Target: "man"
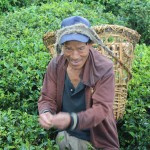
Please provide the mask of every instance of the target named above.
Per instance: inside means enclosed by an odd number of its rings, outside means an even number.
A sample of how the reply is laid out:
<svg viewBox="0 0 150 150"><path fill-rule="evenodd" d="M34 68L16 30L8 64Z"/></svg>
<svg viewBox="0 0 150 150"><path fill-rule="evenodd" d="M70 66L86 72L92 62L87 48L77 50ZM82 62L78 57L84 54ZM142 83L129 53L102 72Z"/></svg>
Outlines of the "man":
<svg viewBox="0 0 150 150"><path fill-rule="evenodd" d="M57 134L56 141L57 143L62 150L66 148L73 150L84 150L88 149L89 142L93 148L93 149L118 150L119 146L117 131L113 113L114 89L114 79L113 64L110 60L103 56L96 50L92 47L92 43L102 44L97 34L91 29L89 21L85 18L78 16L74 16L65 19L62 21L61 28L57 33L56 46L57 53L59 53L59 55L51 60L48 66L46 74L44 79L43 86L40 97L38 102L39 116L39 121L42 127L46 129L50 129L52 127L59 129L58 136Z"/></svg>

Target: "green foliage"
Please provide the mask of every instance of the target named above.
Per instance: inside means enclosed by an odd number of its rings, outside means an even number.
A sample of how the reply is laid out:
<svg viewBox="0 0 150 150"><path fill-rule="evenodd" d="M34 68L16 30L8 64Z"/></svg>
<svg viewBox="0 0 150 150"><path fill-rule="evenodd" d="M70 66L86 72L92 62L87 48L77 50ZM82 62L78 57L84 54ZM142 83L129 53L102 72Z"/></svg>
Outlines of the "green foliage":
<svg viewBox="0 0 150 150"><path fill-rule="evenodd" d="M133 29L137 29L142 35L142 41L149 41L149 24L148 11L150 5L146 5L147 0L143 0L140 4L139 0L133 1L131 6L131 0L125 1L119 1L112 0L108 1L104 0L92 1L78 1L68 2L68 0L56 2L46 0L41 1L35 0L30 1L28 0L23 1L13 0L9 1L5 0L0 1L0 8L2 12L10 11L9 13L0 15L0 98L0 148L7 150L8 149L45 149L48 147L51 149L58 149L53 140L48 140L48 138L52 139L49 134L49 132L42 130L37 121L37 102L42 84L43 76L46 70L46 67L51 57L43 44L42 37L48 31L56 30L60 27L60 23L63 18L73 15L80 15L89 19L92 25L105 24L115 24L127 26ZM149 103L150 95L150 76L149 72L150 68L150 47L144 45L138 45L135 51L135 57L133 65L133 77L128 87L128 101L124 118L118 122L118 128L121 148L122 150L139 149L147 150L150 145L149 141L150 125L150 101ZM51 4L42 4L47 2ZM34 115L29 115L29 113Z"/></svg>
<svg viewBox="0 0 150 150"><path fill-rule="evenodd" d="M118 125L119 135L121 147L125 148L125 150L129 150L131 149L136 150L140 150L142 149L147 150L150 145L149 140L150 142L150 135L149 137L150 129L150 111L149 113L150 107L150 100L149 102L150 96L150 76L149 72L150 68L150 47L146 47L145 45L138 45L135 51L135 56L133 66L133 78L130 82L128 88L128 101L126 109L126 113L121 121L119 121Z"/></svg>
<svg viewBox="0 0 150 150"><path fill-rule="evenodd" d="M0 14L7 12L14 12L20 8L24 7L24 8L28 7L32 5L40 6L44 3L50 3L57 2L61 4L63 3L70 2L80 2L89 6L91 12L91 10L94 10L99 11L99 15L97 17L101 17L101 13L104 13L108 14L110 15L106 15L107 20L108 18L110 19L109 24L121 24L130 28L138 31L142 36L140 41L141 43L145 43L149 45L150 37L150 4L149 0L123 0L54 0L30 0L32 1L26 0L3 0L1 1L0 2ZM102 8L103 11L101 12L101 8ZM94 14L93 17L96 17ZM85 8L85 9L90 10L86 8ZM61 8L63 7L62 5Z"/></svg>
<svg viewBox="0 0 150 150"><path fill-rule="evenodd" d="M148 0L138 0L132 1L134 0L128 0L126 3L124 0L124 2L120 4L121 8L122 8L119 13L120 13L120 17L121 16L124 18L125 22L128 22L128 27L136 30L140 33L142 37L141 38L141 42L145 42L146 44L150 44L150 1Z"/></svg>
<svg viewBox="0 0 150 150"><path fill-rule="evenodd" d="M148 0L109 0L93 0L95 1L89 0L76 0L79 2L86 4L88 4L95 9L99 8L99 5L102 5L104 9L103 9L105 13L111 13L121 21L125 23L124 26L128 27L137 31L141 34L141 37L140 42L142 43L146 43L148 46L150 43L150 1ZM118 24L117 22L114 24Z"/></svg>
<svg viewBox="0 0 150 150"><path fill-rule="evenodd" d="M1 0L0 3L0 14L6 12L4 13L9 12L13 12L19 9L20 8L25 7L25 8L30 6L33 5L42 5L44 3L50 3L55 1L55 2L58 0Z"/></svg>
<svg viewBox="0 0 150 150"><path fill-rule="evenodd" d="M22 113L22 112L18 110L14 110L8 109L8 111L0 111L0 149L8 150L12 149L37 150L43 150L47 149L52 150L58 150L58 147L53 140L49 141L49 136L52 131L46 131L41 128L38 123L38 119L37 116L29 115L26 112Z"/></svg>
<svg viewBox="0 0 150 150"><path fill-rule="evenodd" d="M105 7L105 12L111 12L116 16L117 16L122 20L127 23L126 26L133 29L137 31L141 34L141 43L143 43L143 42L149 45L150 43L150 1L148 0L122 0L112 0L108 1L100 0L103 5L104 3Z"/></svg>
<svg viewBox="0 0 150 150"><path fill-rule="evenodd" d="M149 74L150 66L150 46L147 46L143 44L144 45L138 45L135 51L135 56L133 66L133 78L130 83L128 89L129 89L129 93L128 94L130 99L136 97L136 101L142 100L144 102L148 104L148 102L150 107L150 100L149 102L150 96L150 72Z"/></svg>

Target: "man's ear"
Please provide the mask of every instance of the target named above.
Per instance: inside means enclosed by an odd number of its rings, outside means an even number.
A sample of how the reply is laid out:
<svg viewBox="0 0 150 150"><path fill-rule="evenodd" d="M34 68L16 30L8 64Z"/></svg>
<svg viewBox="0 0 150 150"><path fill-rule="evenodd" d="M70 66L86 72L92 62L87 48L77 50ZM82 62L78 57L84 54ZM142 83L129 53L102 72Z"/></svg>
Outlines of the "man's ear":
<svg viewBox="0 0 150 150"><path fill-rule="evenodd" d="M93 41L89 40L86 44L91 48L94 43Z"/></svg>
<svg viewBox="0 0 150 150"><path fill-rule="evenodd" d="M89 48L91 48L93 44L94 43L88 43Z"/></svg>

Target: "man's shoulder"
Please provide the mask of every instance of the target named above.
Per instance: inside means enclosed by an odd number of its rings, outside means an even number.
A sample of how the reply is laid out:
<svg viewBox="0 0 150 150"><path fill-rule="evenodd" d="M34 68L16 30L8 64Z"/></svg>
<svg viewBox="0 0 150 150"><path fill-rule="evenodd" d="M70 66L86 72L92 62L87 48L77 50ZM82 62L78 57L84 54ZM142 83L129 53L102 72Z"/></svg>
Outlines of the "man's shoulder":
<svg viewBox="0 0 150 150"><path fill-rule="evenodd" d="M63 55L58 55L54 57L50 60L49 65L55 67L57 67L58 64L64 62L64 58Z"/></svg>
<svg viewBox="0 0 150 150"><path fill-rule="evenodd" d="M58 55L54 57L53 57L50 62L53 63L57 64L61 61L62 61L64 57L62 56L64 55Z"/></svg>
<svg viewBox="0 0 150 150"><path fill-rule="evenodd" d="M56 73L58 68L62 66L64 66L65 60L63 56L64 55L59 55L51 59L49 63L47 68L48 72L52 72L50 73L55 72Z"/></svg>

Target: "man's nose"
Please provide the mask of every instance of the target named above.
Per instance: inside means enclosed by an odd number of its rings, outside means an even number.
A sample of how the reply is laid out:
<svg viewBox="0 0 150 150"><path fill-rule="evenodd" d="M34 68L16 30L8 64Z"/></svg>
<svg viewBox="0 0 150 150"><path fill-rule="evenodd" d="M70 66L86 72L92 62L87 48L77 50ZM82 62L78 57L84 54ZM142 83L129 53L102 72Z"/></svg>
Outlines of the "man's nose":
<svg viewBox="0 0 150 150"><path fill-rule="evenodd" d="M80 56L78 51L77 50L73 50L71 54L71 58L74 59L78 59L79 57Z"/></svg>

